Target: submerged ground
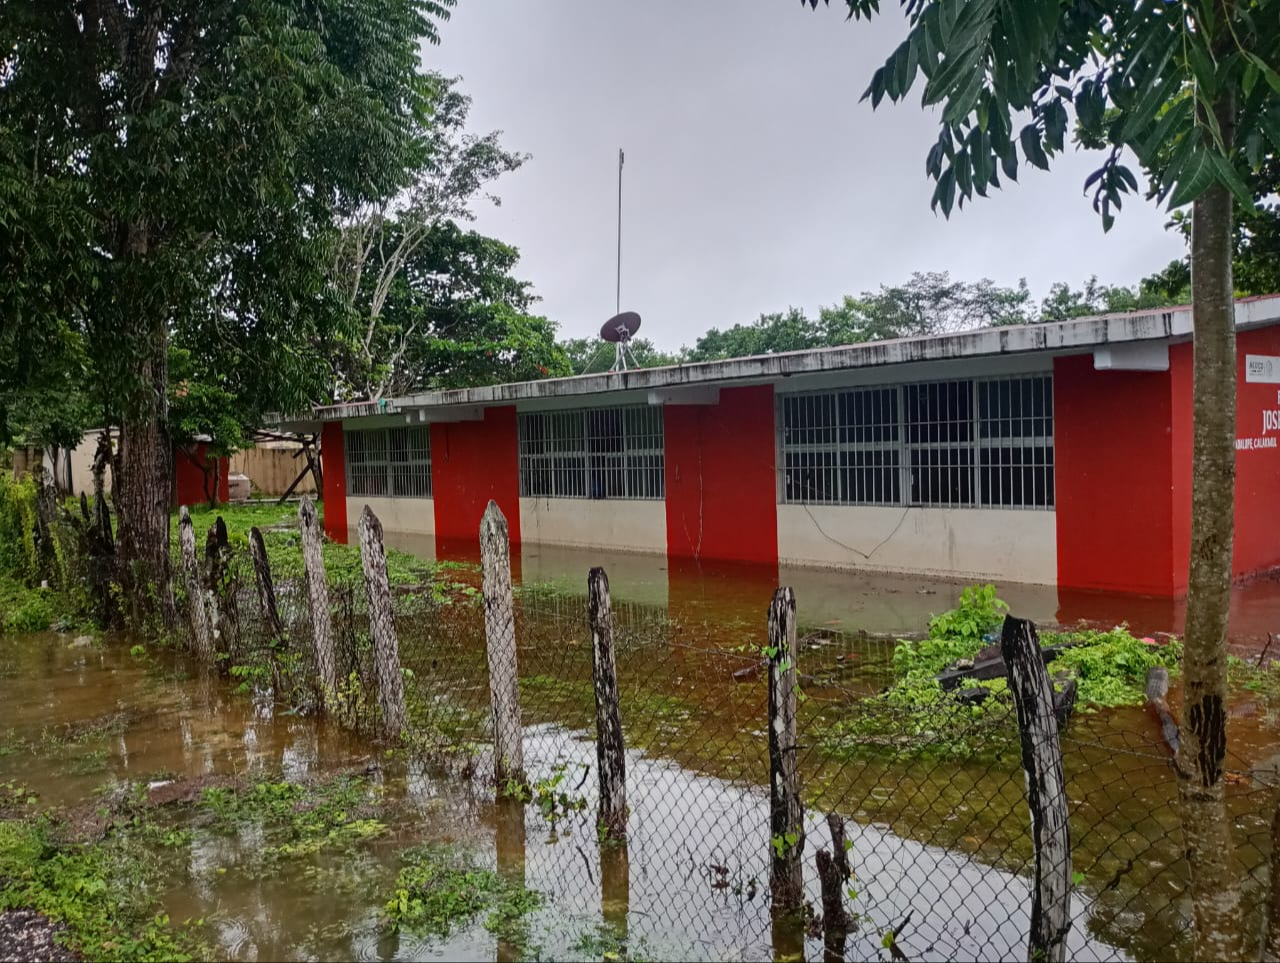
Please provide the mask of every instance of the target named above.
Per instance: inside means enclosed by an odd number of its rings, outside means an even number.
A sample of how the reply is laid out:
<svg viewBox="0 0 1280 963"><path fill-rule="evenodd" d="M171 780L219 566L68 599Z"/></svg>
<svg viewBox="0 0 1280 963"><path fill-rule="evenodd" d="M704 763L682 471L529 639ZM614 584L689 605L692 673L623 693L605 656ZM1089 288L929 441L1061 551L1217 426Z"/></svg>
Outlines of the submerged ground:
<svg viewBox="0 0 1280 963"><path fill-rule="evenodd" d="M525 802L498 802L488 778L483 633L465 569L449 569L452 601L427 600L400 621L402 652L423 700L414 711L432 745L390 751L334 723L281 710L269 697L168 649L52 631L0 638L0 878L7 879L0 906L37 907L67 925L60 935L96 959L165 959L181 956L242 959L816 959L824 953L818 931L804 924L773 926L767 900L769 838L763 678L755 673L768 589L733 573L669 576L663 599L619 559L613 567L631 814L627 846L600 845L595 829L593 699L582 600L559 578L535 590L538 560L524 559L520 660L530 792ZM817 904L812 852L828 843L824 815L833 812L848 822L854 873L847 902L859 922L845 949L848 959L888 958L884 936L893 929L910 959L1024 958L1027 923L1027 815L1009 720L995 712L945 720L904 712L885 740L884 717L865 722L868 699L895 679L892 642L848 631L873 593L851 592L842 615L839 598L825 598L802 632L801 775L808 813L807 884ZM1077 875L1073 958L1184 958L1187 912L1172 772L1158 729L1140 705L1079 714L1063 732ZM1259 905L1264 884L1275 739L1272 678L1240 670L1233 708L1230 794L1250 904ZM952 584L881 580L876 632L897 606L914 635L955 599Z"/></svg>

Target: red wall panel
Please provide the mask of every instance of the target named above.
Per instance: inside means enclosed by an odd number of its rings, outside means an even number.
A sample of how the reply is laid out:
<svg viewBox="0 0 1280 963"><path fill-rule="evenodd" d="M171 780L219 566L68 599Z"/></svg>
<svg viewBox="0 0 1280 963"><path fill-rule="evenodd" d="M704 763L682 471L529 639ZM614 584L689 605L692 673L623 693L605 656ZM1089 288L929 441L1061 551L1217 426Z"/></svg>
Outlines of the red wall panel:
<svg viewBox="0 0 1280 963"><path fill-rule="evenodd" d="M512 546L520 544L520 525L517 416L514 405L486 409L483 421L431 424L431 449L436 545L455 543L478 546L480 520L490 499L496 500L507 519Z"/></svg>
<svg viewBox="0 0 1280 963"><path fill-rule="evenodd" d="M774 401L772 385L721 389L718 405L669 405L664 410L667 539L669 556L776 564L778 556L775 458Z"/></svg>
<svg viewBox="0 0 1280 963"><path fill-rule="evenodd" d="M217 483L217 499L224 504L229 498L229 463L227 458L212 459L207 455L208 447L207 443L197 443L190 453L179 449L174 451L174 484L175 506L207 504L208 499L205 489L205 476L198 463L203 462L207 465L212 461L216 461Z"/></svg>
<svg viewBox="0 0 1280 963"><path fill-rule="evenodd" d="M1054 381L1056 511L1059 585L1070 588L1088 588L1165 595L1175 594L1173 543L1172 405L1170 372L1094 371L1092 354L1055 358Z"/></svg>
<svg viewBox="0 0 1280 963"><path fill-rule="evenodd" d="M1192 371L1193 351L1190 342L1170 346L1171 433L1171 474L1172 496L1171 502L1172 588L1175 595L1185 594L1188 582L1189 566L1192 467L1191 463L1192 441L1193 386Z"/></svg>
<svg viewBox="0 0 1280 963"><path fill-rule="evenodd" d="M321 440L321 450L323 485L324 529L328 537L337 542L345 544L348 540L348 524L346 498L345 454L342 422L325 422L322 427Z"/></svg>
<svg viewBox="0 0 1280 963"><path fill-rule="evenodd" d="M1270 447L1280 444L1280 384L1246 381L1246 354L1254 354L1280 358L1280 326L1239 333L1238 342L1237 379L1238 386L1235 509L1234 575L1241 577L1280 566L1280 447Z"/></svg>

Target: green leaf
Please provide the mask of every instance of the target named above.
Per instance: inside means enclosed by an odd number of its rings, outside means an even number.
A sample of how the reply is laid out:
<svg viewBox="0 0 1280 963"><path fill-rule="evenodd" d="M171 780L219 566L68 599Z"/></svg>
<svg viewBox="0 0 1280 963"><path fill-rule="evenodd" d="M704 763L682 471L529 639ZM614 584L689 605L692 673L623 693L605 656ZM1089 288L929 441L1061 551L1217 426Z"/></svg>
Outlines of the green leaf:
<svg viewBox="0 0 1280 963"><path fill-rule="evenodd" d="M1215 169L1211 151L1200 145L1196 145L1190 149L1185 163L1168 177L1175 185L1168 204L1170 209L1181 206L1192 201L1211 185L1215 179Z"/></svg>
<svg viewBox="0 0 1280 963"><path fill-rule="evenodd" d="M948 168L939 178L931 202L931 208L935 209L941 205L944 216L948 218L953 208L955 199L955 174L953 168Z"/></svg>
<svg viewBox="0 0 1280 963"><path fill-rule="evenodd" d="M1018 163L1016 146L1010 143L1006 151L1002 152L1000 156L1001 166L1006 176L1012 181L1017 182L1017 177Z"/></svg>
<svg viewBox="0 0 1280 963"><path fill-rule="evenodd" d="M1036 125L1032 123L1025 126L1020 133L1020 141L1024 155L1030 164L1044 170L1049 170L1048 160L1041 143L1040 134Z"/></svg>
<svg viewBox="0 0 1280 963"><path fill-rule="evenodd" d="M1259 70L1270 86L1275 93L1280 94L1280 74L1258 55L1250 52L1245 52L1244 55L1249 62Z"/></svg>
<svg viewBox="0 0 1280 963"><path fill-rule="evenodd" d="M1209 156L1214 168L1216 179L1230 190L1238 203L1248 208L1252 207L1255 201L1253 194L1244 180L1230 160L1216 151L1210 151Z"/></svg>

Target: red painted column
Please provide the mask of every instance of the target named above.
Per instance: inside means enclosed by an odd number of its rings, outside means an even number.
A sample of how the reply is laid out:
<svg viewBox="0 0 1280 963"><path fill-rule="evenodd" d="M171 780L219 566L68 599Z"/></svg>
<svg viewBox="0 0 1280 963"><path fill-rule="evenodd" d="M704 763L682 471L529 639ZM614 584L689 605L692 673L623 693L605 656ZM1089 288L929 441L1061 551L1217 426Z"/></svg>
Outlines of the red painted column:
<svg viewBox="0 0 1280 963"><path fill-rule="evenodd" d="M1098 589L1168 596L1176 594L1174 551L1174 493L1171 372L1095 371L1092 354L1055 358L1054 387L1055 488L1059 586L1067 588Z"/></svg>
<svg viewBox="0 0 1280 963"><path fill-rule="evenodd" d="M518 434L516 410L514 405L485 409L483 421L432 423L431 428L431 451L435 529L438 557L451 557L459 551L468 558L478 548L480 521L489 500L494 498L506 517L512 546L521 541L518 463Z"/></svg>
<svg viewBox="0 0 1280 963"><path fill-rule="evenodd" d="M334 541L345 544L348 540L348 524L346 498L345 453L342 421L323 422L321 433L321 465L323 481L323 516L325 534Z"/></svg>
<svg viewBox="0 0 1280 963"><path fill-rule="evenodd" d="M721 389L718 405L669 405L664 408L666 507L668 555L674 558L716 559L777 565L778 554L775 455L774 398L772 385Z"/></svg>

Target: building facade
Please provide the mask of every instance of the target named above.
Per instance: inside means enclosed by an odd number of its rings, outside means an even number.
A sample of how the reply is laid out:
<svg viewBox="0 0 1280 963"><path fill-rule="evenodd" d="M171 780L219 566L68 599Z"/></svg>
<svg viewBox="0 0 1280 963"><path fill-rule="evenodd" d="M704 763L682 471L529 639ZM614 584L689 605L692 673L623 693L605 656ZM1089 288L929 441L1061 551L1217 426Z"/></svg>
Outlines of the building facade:
<svg viewBox="0 0 1280 963"><path fill-rule="evenodd" d="M475 544L482 510L494 498L507 516L513 541L653 553L667 557L905 572L1175 597L1185 592L1190 534L1192 352L1189 307L704 363L441 392L322 409L289 427L322 431L326 530L342 541L367 503L389 531L433 536L437 545ZM1238 302L1238 403L1235 574L1241 578L1280 566L1280 305L1280 296Z"/></svg>

